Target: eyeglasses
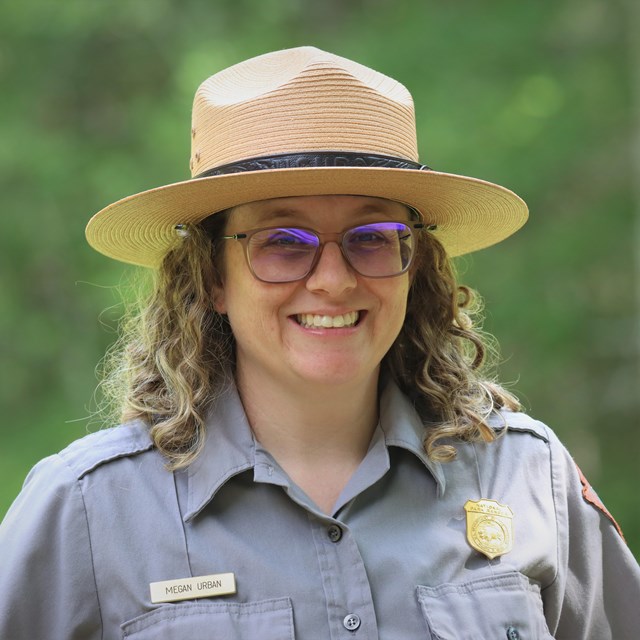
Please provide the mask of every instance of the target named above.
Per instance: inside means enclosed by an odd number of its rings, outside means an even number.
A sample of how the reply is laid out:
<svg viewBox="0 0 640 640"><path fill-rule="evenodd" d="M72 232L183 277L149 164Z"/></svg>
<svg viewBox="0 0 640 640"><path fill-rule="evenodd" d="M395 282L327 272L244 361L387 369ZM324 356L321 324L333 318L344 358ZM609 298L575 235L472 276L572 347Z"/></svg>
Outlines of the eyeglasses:
<svg viewBox="0 0 640 640"><path fill-rule="evenodd" d="M348 264L360 275L371 278L385 278L398 276L407 271L414 257L417 231L424 228L424 224L385 221L361 225L348 229L341 233L320 233L311 229L294 227L274 227L257 229L221 237L225 240L237 240L243 244L248 265L254 276L259 280L269 283L286 283L304 279L312 272L320 257L323 245L329 242L336 242Z"/></svg>

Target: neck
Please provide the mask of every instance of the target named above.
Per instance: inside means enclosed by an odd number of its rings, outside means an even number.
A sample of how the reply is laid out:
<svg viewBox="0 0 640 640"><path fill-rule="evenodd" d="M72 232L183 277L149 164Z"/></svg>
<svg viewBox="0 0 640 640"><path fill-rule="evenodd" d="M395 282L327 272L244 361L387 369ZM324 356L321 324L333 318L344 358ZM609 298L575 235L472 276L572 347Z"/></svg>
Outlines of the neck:
<svg viewBox="0 0 640 640"><path fill-rule="evenodd" d="M331 513L338 497L366 454L378 419L377 372L364 384L319 385L306 383L295 387L280 383L267 376L256 378L239 368L236 375L238 388L249 422L258 441L274 457L289 476L324 512Z"/></svg>
<svg viewBox="0 0 640 640"><path fill-rule="evenodd" d="M238 390L250 423L257 439L281 464L285 459L314 461L346 458L360 462L366 453L378 419L377 374L365 382L360 381L351 385L322 385L306 383L293 387L268 377L254 380L249 371L240 370L236 373Z"/></svg>

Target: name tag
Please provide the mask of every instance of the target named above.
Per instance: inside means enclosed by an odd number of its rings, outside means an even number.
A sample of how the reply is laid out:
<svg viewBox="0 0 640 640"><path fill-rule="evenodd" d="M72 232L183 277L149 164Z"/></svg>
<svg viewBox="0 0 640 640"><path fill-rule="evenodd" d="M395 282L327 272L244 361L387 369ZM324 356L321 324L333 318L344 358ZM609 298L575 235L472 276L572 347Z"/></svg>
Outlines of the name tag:
<svg viewBox="0 0 640 640"><path fill-rule="evenodd" d="M223 573L196 577L150 583L151 603L171 602L190 599L203 598L233 594L237 592L234 573Z"/></svg>

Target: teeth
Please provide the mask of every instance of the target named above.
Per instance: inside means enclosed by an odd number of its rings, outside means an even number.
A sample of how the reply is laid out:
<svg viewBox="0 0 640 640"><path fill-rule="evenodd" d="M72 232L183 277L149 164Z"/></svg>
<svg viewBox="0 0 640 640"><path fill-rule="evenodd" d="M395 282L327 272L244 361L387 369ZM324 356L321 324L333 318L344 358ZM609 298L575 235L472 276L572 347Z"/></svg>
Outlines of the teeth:
<svg viewBox="0 0 640 640"><path fill-rule="evenodd" d="M307 314L298 314L296 317L298 323L304 327L309 328L315 327L330 328L335 328L350 327L355 325L359 317L359 312L354 311L341 315L334 316Z"/></svg>

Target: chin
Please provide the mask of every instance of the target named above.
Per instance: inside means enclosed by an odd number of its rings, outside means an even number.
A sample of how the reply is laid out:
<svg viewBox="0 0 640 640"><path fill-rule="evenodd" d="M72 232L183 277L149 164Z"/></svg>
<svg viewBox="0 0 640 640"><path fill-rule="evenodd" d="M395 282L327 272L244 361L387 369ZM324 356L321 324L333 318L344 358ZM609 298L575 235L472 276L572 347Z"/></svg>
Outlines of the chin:
<svg viewBox="0 0 640 640"><path fill-rule="evenodd" d="M364 384L368 382L373 375L377 378L379 367L372 368L370 367L365 368L359 367L351 361L338 363L334 362L330 363L315 363L314 365L297 368L297 371L300 378L316 385L329 386L340 386L356 384L360 381Z"/></svg>

